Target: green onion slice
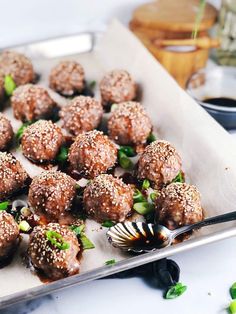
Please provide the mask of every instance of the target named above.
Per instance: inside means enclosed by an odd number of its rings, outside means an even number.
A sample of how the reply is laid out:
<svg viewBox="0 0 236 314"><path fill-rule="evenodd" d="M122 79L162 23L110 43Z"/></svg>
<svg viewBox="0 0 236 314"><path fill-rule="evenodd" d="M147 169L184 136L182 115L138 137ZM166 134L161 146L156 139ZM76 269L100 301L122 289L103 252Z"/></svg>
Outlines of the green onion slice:
<svg viewBox="0 0 236 314"><path fill-rule="evenodd" d="M65 241L61 234L53 230L49 230L47 231L46 232L46 236L49 242L57 248L61 250L65 250L69 249L70 246L68 242Z"/></svg>
<svg viewBox="0 0 236 314"><path fill-rule="evenodd" d="M172 182L173 183L184 183L184 179L181 170Z"/></svg>
<svg viewBox="0 0 236 314"><path fill-rule="evenodd" d="M114 265L116 263L115 259L110 259L112 260L108 260L104 263L107 265Z"/></svg>
<svg viewBox="0 0 236 314"><path fill-rule="evenodd" d="M29 224L26 220L21 220L23 221L20 221L19 225L19 229L24 232L26 232L30 230L31 228Z"/></svg>
<svg viewBox="0 0 236 314"><path fill-rule="evenodd" d="M108 220L106 221L104 221L101 225L104 227L109 228L115 225L114 224L112 221Z"/></svg>
<svg viewBox="0 0 236 314"><path fill-rule="evenodd" d="M181 283L176 283L176 284L170 287L167 291L165 295L165 299L173 299L178 297L184 293L187 289L187 286L185 286Z"/></svg>
<svg viewBox="0 0 236 314"><path fill-rule="evenodd" d="M7 201L3 201L5 202L1 202L0 205L0 211L6 210L8 208L9 202Z"/></svg>
<svg viewBox="0 0 236 314"><path fill-rule="evenodd" d="M13 79L11 75L6 75L4 78L4 88L7 95L7 96L11 96L16 88L16 84Z"/></svg>
<svg viewBox="0 0 236 314"><path fill-rule="evenodd" d="M233 284L230 289L230 294L232 298L232 299L236 299L236 282L234 283Z"/></svg>
<svg viewBox="0 0 236 314"><path fill-rule="evenodd" d="M145 179L142 184L142 189L145 190L149 188L150 187L150 183L149 180Z"/></svg>
<svg viewBox="0 0 236 314"><path fill-rule="evenodd" d="M154 134L152 132L148 137L147 139L148 143L152 143L152 142L156 141L156 138Z"/></svg>
<svg viewBox="0 0 236 314"><path fill-rule="evenodd" d="M22 124L20 128L18 130L16 134L16 138L19 142L20 141L26 128L34 122L27 122L23 124Z"/></svg>
<svg viewBox="0 0 236 314"><path fill-rule="evenodd" d="M127 155L125 156L132 157L136 156L136 152L135 152L134 148L133 148L130 146L121 146L119 150L119 151L124 153Z"/></svg>
<svg viewBox="0 0 236 314"><path fill-rule="evenodd" d="M94 89L96 85L96 81L94 80L89 83L89 87L92 89Z"/></svg>
<svg viewBox="0 0 236 314"><path fill-rule="evenodd" d="M85 225L83 224L79 226L75 225L70 226L70 228L74 233L75 231L76 236L78 236L84 231L85 227Z"/></svg>
<svg viewBox="0 0 236 314"><path fill-rule="evenodd" d="M83 224L79 226L74 225L70 226L70 229L75 232L76 236L79 238L81 243L84 250L89 249L95 248L94 244L88 239L84 232L85 228L85 225Z"/></svg>
<svg viewBox="0 0 236 314"><path fill-rule="evenodd" d="M236 313L236 300L234 300L230 303L229 308L229 313L234 314Z"/></svg>
<svg viewBox="0 0 236 314"><path fill-rule="evenodd" d="M82 232L79 238L80 238L80 240L84 250L88 249L92 249L95 248L94 244L88 239L86 235Z"/></svg>
<svg viewBox="0 0 236 314"><path fill-rule="evenodd" d="M138 202L140 203L135 203L133 206L134 210L139 213L139 214L144 215L148 214L154 210L154 208L153 204L151 204L147 202Z"/></svg>
<svg viewBox="0 0 236 314"><path fill-rule="evenodd" d="M110 109L111 112L115 111L118 107L118 104L115 104L115 103L111 105L111 111Z"/></svg>
<svg viewBox="0 0 236 314"><path fill-rule="evenodd" d="M155 201L158 197L159 193L158 195L158 192L154 192L150 193L150 198L152 202L156 202Z"/></svg>
<svg viewBox="0 0 236 314"><path fill-rule="evenodd" d="M68 155L68 151L69 151L68 147L62 146L60 149L59 153L56 158L57 161L61 163L65 163L67 161Z"/></svg>
<svg viewBox="0 0 236 314"><path fill-rule="evenodd" d="M133 168L133 164L132 162L127 156L124 152L120 151L118 153L118 160L120 165L123 169L130 170Z"/></svg>
<svg viewBox="0 0 236 314"><path fill-rule="evenodd" d="M133 195L133 201L136 203L145 202L146 200L144 196L143 195L140 190L136 189L135 188Z"/></svg>

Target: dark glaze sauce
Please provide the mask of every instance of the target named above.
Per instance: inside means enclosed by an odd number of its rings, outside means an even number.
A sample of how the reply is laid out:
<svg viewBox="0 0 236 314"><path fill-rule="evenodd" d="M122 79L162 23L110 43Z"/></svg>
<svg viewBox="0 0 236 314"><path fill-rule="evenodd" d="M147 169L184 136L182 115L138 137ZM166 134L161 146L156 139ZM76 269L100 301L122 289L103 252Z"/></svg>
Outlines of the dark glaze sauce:
<svg viewBox="0 0 236 314"><path fill-rule="evenodd" d="M236 107L236 99L229 98L225 97L218 97L214 98L207 98L202 101L205 103L207 103L212 104L217 106L232 107L230 108L235 107Z"/></svg>

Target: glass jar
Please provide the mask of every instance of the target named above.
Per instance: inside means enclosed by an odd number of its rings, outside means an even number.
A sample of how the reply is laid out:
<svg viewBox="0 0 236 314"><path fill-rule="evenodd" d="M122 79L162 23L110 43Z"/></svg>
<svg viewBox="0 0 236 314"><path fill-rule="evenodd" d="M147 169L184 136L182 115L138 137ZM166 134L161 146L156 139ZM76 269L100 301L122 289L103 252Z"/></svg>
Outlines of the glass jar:
<svg viewBox="0 0 236 314"><path fill-rule="evenodd" d="M221 40L221 47L217 51L217 55L216 53L218 63L224 65L231 65L236 66L236 0L222 0L222 6L220 11L219 20L219 36Z"/></svg>

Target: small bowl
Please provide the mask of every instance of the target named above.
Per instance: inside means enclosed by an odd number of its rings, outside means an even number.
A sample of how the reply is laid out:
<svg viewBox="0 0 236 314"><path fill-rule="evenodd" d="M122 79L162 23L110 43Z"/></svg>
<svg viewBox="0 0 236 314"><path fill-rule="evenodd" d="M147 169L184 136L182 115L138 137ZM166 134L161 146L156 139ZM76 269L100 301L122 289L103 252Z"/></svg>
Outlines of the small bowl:
<svg viewBox="0 0 236 314"><path fill-rule="evenodd" d="M228 98L236 100L236 67L216 66L206 69L202 69L191 76L187 83L186 88L189 95L193 98L216 120L226 129L236 129L236 107L231 107L223 105L217 105L206 102L204 100L212 98Z"/></svg>

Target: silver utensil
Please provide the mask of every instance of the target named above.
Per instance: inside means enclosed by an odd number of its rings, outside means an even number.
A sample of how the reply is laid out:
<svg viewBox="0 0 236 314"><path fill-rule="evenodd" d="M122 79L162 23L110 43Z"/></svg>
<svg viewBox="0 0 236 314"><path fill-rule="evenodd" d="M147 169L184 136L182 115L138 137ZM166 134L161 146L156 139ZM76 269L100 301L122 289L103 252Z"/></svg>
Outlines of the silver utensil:
<svg viewBox="0 0 236 314"><path fill-rule="evenodd" d="M208 218L200 222L191 225L187 225L174 230L170 230L163 225L155 224L149 224L142 222L130 222L118 223L110 228L107 232L108 241L115 247L128 251L139 252L137 253L154 251L154 250L169 246L172 244L174 239L178 236L187 232L207 226L231 221L236 220L236 211L213 217Z"/></svg>

